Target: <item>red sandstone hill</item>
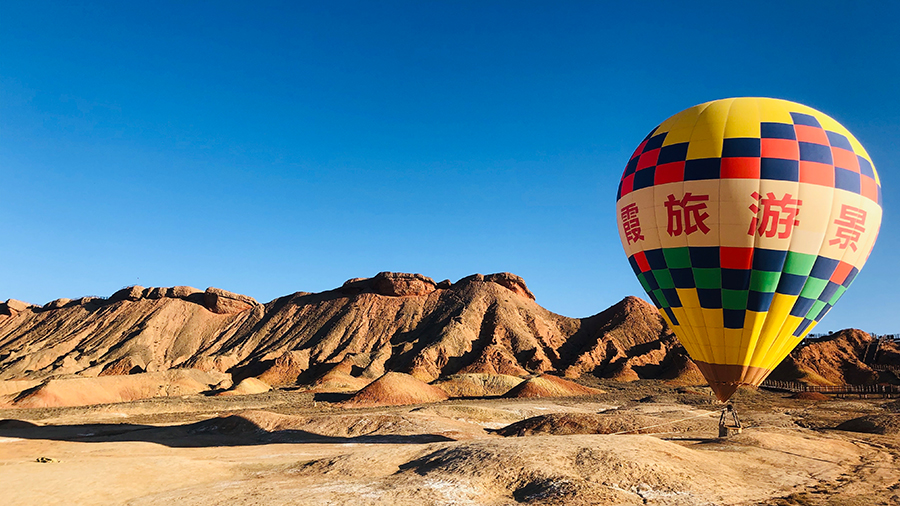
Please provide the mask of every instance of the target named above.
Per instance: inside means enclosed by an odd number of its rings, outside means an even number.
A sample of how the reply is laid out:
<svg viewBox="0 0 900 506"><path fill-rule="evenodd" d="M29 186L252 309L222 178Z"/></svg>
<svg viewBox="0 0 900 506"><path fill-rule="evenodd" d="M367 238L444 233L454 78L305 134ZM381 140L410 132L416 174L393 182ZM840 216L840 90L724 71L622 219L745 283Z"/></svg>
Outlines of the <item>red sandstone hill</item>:
<svg viewBox="0 0 900 506"><path fill-rule="evenodd" d="M388 372L360 390L350 398L341 404L345 407L366 407L417 404L437 402L448 399L448 395L442 389L428 384L410 375L396 372Z"/></svg>
<svg viewBox="0 0 900 506"><path fill-rule="evenodd" d="M521 376L549 373L575 379L584 374L623 380L658 378L684 383L703 381L653 306L630 296L595 316L579 319L557 315L539 306L521 278L509 273L470 276L455 282L436 282L422 275L383 272L374 277L351 279L339 288L321 293L298 292L261 305L252 298L214 288L202 291L188 287L158 288L128 287L107 298L58 299L39 307L12 300L0 304L0 380L44 381L72 377L119 376L190 368L231 373L234 384L253 376L273 386L301 384L322 390L338 386L353 392L389 372L404 372L426 382L452 375L497 374ZM871 381L860 358L868 335L854 330L846 338L836 337L833 344L810 345L791 356L786 369L795 379L824 378L824 382ZM883 348L880 358L896 364L900 353L891 347Z"/></svg>
<svg viewBox="0 0 900 506"><path fill-rule="evenodd" d="M661 377L684 365L683 351L654 308L640 299L629 297L598 315L582 319L562 317L541 307L520 277L507 273L468 276L455 283L439 282L418 274L381 273L374 277L348 280L341 288L321 293L298 292L261 305L248 297L213 288L202 291L188 287L158 288L128 287L107 298L60 299L39 307L13 301L0 305L0 380L25 379L42 380L63 375L93 376L130 374L184 368L231 372L236 382L253 375L272 385L309 384L329 372L371 381L390 371L405 372L427 382L453 374L481 373L519 375L552 372L574 378L586 373L604 377Z"/></svg>
<svg viewBox="0 0 900 506"><path fill-rule="evenodd" d="M856 329L846 329L825 338L812 340L794 350L773 372L771 378L780 380L799 381L815 385L898 383L897 373L890 370L881 370L878 366L900 366L900 343L889 341L879 341L867 333Z"/></svg>
<svg viewBox="0 0 900 506"><path fill-rule="evenodd" d="M592 395L604 393L604 391L597 389L588 387L548 374L544 374L529 379L516 386L502 396L509 398L542 397L570 397Z"/></svg>

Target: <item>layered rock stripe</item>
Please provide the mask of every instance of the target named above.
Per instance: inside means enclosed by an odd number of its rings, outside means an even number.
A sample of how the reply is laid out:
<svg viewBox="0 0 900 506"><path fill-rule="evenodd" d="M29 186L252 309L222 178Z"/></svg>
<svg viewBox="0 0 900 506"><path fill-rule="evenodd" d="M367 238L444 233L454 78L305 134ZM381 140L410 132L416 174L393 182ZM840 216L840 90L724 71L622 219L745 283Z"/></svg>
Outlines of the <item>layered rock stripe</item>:
<svg viewBox="0 0 900 506"><path fill-rule="evenodd" d="M733 98L705 103L676 114L651 131L631 156L620 181L616 207L620 237L632 268L647 293L720 396L728 397L739 384L758 385L835 304L859 272L872 250L881 223L881 183L871 158L856 138L835 120L811 108L783 100L760 98Z"/></svg>

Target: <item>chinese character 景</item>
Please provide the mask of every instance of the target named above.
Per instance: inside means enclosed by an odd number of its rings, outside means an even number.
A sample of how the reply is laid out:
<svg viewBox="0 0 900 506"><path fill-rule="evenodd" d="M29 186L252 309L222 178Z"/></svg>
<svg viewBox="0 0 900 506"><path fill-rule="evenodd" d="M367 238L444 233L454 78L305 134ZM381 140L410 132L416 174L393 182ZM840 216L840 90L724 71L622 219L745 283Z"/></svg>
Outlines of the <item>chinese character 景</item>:
<svg viewBox="0 0 900 506"><path fill-rule="evenodd" d="M848 245L855 252L857 249L856 243L860 238L861 233L865 231L864 226L867 214L866 211L858 208L843 204L839 216L834 222L838 227L834 239L829 240L829 245L839 244L839 249L846 249Z"/></svg>

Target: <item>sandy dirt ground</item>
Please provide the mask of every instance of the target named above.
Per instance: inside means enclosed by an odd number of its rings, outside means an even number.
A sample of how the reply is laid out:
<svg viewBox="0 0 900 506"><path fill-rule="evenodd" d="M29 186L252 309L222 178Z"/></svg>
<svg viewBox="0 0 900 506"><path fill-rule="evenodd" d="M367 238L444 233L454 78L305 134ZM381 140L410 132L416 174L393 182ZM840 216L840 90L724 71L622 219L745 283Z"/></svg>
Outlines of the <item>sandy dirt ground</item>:
<svg viewBox="0 0 900 506"><path fill-rule="evenodd" d="M606 393L588 397L560 399L455 399L427 405L355 409L339 408L340 395L281 390L254 395L223 397L185 396L79 408L10 409L0 411L0 488L3 505L80 504L290 505L512 505L516 504L733 505L900 505L900 437L834 430L839 423L864 415L885 413L885 399L797 400L780 393L739 391L734 399L746 428L739 437L716 439L719 409L706 388L681 389L650 380L629 383L597 383ZM604 420L594 430L611 434L575 433L551 423L505 438L495 430L532 417L562 413Z"/></svg>

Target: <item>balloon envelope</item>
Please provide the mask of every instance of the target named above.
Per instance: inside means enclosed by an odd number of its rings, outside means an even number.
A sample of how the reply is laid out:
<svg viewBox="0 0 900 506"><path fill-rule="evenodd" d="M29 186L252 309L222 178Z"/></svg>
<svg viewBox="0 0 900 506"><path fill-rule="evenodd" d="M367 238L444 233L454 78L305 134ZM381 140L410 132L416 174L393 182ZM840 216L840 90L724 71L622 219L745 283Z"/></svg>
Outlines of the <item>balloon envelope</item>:
<svg viewBox="0 0 900 506"><path fill-rule="evenodd" d="M722 401L727 400L741 384L758 386L838 301L865 263L877 237L882 216L880 180L869 155L853 135L831 117L798 103L766 98L732 98L703 103L672 116L650 132L635 151L625 169L618 189L616 211L621 241L639 281Z"/></svg>

